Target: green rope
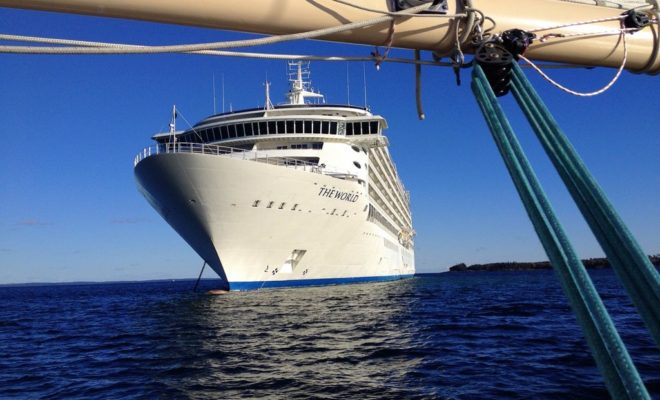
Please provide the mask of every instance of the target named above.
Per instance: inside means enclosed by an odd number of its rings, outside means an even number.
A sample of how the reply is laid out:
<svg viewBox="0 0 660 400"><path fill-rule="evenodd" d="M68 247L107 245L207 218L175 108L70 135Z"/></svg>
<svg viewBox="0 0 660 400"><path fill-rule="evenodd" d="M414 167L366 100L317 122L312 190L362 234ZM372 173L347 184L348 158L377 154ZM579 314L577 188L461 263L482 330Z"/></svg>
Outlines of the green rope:
<svg viewBox="0 0 660 400"><path fill-rule="evenodd" d="M656 343L660 348L660 275L638 244L610 203L581 159L517 64L513 64L512 91L518 103L525 114L550 158L597 239L626 290L633 301Z"/></svg>
<svg viewBox="0 0 660 400"><path fill-rule="evenodd" d="M580 324L610 393L614 399L651 399L637 371L583 265L572 247L532 169L480 66L475 66L473 73L472 88L496 143L532 223L551 262Z"/></svg>

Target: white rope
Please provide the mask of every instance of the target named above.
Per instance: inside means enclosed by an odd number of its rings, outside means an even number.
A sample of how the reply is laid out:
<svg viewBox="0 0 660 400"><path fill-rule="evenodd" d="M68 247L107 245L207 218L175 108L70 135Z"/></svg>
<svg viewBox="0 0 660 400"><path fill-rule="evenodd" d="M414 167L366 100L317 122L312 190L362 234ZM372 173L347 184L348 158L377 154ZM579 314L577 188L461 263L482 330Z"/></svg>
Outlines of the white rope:
<svg viewBox="0 0 660 400"><path fill-rule="evenodd" d="M204 51L186 52L189 54L212 55L217 56L263 59L297 60L306 61L322 61L361 62L368 61L372 62L381 61L396 63L428 65L431 66L451 66L450 63L419 60L404 58L389 57L381 60L380 58L372 56L325 56L305 55L261 53L211 50ZM138 47L142 46L116 43L86 41L40 37L0 34L0 40L10 41L81 46L100 47L116 48L133 46Z"/></svg>
<svg viewBox="0 0 660 400"><path fill-rule="evenodd" d="M531 61L522 55L517 56L526 62L550 83L554 86L567 93L582 97L589 97L598 95L609 89L619 78L625 66L627 59L626 33L623 29L620 33L620 37L622 41L624 53L622 62L616 74L610 82L600 89L592 92L586 92L588 93L574 91L563 86L552 79Z"/></svg>
<svg viewBox="0 0 660 400"><path fill-rule="evenodd" d="M193 44L161 46L139 46L97 47L39 47L17 46L0 46L0 53L56 54L143 54L176 53L258 46L296 40L316 38L392 21L402 13L396 12L392 14L366 20L305 32L273 36L255 39ZM430 3L407 9L405 14L419 12L429 8Z"/></svg>
<svg viewBox="0 0 660 400"><path fill-rule="evenodd" d="M589 36L603 36L620 35L622 32L627 33L633 33L638 31L638 28L625 28L623 29L607 31L600 31L579 33L569 34L555 33L551 33L544 35L539 38L539 41L543 43L550 39L559 38L584 37Z"/></svg>
<svg viewBox="0 0 660 400"><path fill-rule="evenodd" d="M596 19L585 21L576 22L564 24L541 28L536 29L532 30L528 30L528 32L534 33L536 32L555 29L591 24L606 22L625 19L626 15L622 15L618 16Z"/></svg>

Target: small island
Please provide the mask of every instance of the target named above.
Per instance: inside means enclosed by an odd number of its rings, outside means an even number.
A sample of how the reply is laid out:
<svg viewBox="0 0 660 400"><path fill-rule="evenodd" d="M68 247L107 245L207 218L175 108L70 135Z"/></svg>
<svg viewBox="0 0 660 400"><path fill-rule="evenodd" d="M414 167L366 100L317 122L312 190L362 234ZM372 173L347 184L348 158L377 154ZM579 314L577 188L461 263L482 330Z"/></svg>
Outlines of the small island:
<svg viewBox="0 0 660 400"><path fill-rule="evenodd" d="M504 262L481 264L475 264L468 266L463 263L455 265L449 268L449 272L465 272L488 271L517 271L542 270L553 269L549 261L541 261L539 262ZM609 268L610 266L609 261L605 258L591 258L582 260L585 267L589 269L596 269ZM657 267L660 266L660 254L649 256L649 258L652 264Z"/></svg>

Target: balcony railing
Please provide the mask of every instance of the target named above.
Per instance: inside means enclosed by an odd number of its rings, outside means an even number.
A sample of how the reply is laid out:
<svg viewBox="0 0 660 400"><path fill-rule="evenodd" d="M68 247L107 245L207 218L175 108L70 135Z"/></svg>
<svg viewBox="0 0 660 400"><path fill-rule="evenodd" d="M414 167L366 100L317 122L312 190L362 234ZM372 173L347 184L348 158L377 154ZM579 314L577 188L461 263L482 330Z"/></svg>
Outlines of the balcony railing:
<svg viewBox="0 0 660 400"><path fill-rule="evenodd" d="M143 160L154 155L166 153L190 153L212 155L258 162L308 171L317 173L330 174L339 172L337 171L331 171L314 163L297 159L278 156L273 156L272 152L264 150L260 151L247 150L211 144L180 142L182 143L167 143L155 144L145 148L134 157L134 167Z"/></svg>

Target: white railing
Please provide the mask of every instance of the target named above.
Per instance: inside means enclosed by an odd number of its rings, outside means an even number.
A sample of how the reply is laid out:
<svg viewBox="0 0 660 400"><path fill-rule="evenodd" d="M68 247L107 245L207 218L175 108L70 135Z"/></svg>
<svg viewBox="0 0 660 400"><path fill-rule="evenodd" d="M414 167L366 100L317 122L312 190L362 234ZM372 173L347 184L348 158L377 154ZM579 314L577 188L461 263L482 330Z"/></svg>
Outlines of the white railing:
<svg viewBox="0 0 660 400"><path fill-rule="evenodd" d="M154 155L166 153L191 153L213 155L252 161L304 170L317 173L327 173L331 172L313 163L297 159L278 156L274 156L267 151L257 151L241 149L211 144L197 143L172 143L156 144L145 148L134 157L134 167L143 160Z"/></svg>

